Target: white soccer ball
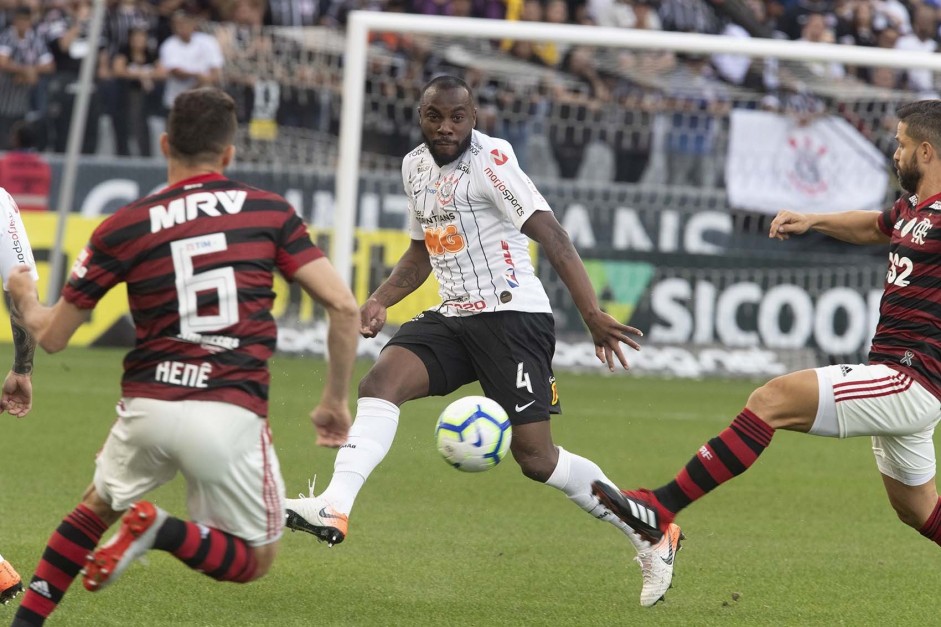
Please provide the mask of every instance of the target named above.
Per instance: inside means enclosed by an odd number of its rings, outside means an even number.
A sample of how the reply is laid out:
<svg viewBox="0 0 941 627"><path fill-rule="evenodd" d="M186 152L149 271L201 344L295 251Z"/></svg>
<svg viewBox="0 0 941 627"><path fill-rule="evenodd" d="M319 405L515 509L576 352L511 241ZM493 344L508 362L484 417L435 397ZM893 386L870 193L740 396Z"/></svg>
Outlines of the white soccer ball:
<svg viewBox="0 0 941 627"><path fill-rule="evenodd" d="M498 464L504 457L509 449L512 433L511 425L506 411L494 400L481 396L469 396L458 399L446 407L439 417L435 429L435 438L438 451L449 464L464 472L479 472L487 470Z"/></svg>

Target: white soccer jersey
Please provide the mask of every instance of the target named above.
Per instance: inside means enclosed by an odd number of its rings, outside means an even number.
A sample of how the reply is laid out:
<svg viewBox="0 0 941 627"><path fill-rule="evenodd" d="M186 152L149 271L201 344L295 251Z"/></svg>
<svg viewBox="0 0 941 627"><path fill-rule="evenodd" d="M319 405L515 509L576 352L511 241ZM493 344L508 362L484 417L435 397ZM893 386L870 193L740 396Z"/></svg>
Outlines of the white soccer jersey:
<svg viewBox="0 0 941 627"><path fill-rule="evenodd" d="M8 279L13 269L19 265L25 265L31 268L31 274L34 280L38 280L38 275L32 250L17 206L11 195L0 186L0 213L3 217L3 228L0 234L0 273L3 289L6 290Z"/></svg>
<svg viewBox="0 0 941 627"><path fill-rule="evenodd" d="M548 296L534 271L529 252L529 239L519 231L522 226L535 211L552 211L546 201L519 166L512 148L508 142L473 130L469 149L452 163L439 168L424 143L404 158L402 172L409 209L409 231L412 239L425 241L442 300L441 313L450 316L509 310L532 312L551 312Z"/></svg>

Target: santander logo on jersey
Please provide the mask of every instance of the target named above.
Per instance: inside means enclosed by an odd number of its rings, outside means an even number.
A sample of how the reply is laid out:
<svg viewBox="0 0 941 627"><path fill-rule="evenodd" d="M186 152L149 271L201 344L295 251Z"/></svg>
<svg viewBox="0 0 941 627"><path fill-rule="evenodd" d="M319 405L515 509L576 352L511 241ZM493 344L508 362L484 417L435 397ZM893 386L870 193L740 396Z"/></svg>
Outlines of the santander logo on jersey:
<svg viewBox="0 0 941 627"><path fill-rule="evenodd" d="M509 157L504 153L498 149L494 149L490 152L491 160L498 166L502 166L508 161Z"/></svg>

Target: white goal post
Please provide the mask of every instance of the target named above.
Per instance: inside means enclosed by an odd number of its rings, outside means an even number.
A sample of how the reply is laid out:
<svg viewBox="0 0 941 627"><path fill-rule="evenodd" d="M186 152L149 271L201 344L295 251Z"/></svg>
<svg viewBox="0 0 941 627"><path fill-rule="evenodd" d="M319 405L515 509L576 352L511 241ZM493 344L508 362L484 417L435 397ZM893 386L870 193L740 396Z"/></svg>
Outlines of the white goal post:
<svg viewBox="0 0 941 627"><path fill-rule="evenodd" d="M364 93L367 76L368 36L375 32L413 33L455 37L541 41L631 49L664 50L689 53L742 55L755 58L774 58L782 60L832 62L902 69L922 69L941 71L941 54L758 38L745 39L711 35L514 21L416 15L353 10L348 17L342 84L342 113L340 121L334 223L331 257L336 268L347 281L351 281L359 179Z"/></svg>

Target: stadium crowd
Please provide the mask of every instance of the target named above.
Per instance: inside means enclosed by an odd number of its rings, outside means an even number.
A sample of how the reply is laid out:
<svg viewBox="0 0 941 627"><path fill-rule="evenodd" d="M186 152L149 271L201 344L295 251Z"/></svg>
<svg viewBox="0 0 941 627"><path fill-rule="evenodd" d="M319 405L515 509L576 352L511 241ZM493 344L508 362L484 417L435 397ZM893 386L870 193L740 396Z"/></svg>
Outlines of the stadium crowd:
<svg viewBox="0 0 941 627"><path fill-rule="evenodd" d="M766 37L909 50L937 50L941 7L936 0L733 0L717 3L700 0L109 0L100 41L89 42L90 0L0 0L0 149L9 148L10 127L24 119L33 126L37 150L64 152L81 60L91 53L96 59L95 84L82 149L85 154L154 155L155 136L175 96L189 86L221 84L234 96L247 129L239 151L243 159L295 161L306 158L297 143L333 149L339 126L343 27L349 10L356 9L719 34L735 37ZM888 155L893 150L894 108L900 101L938 95L932 72L844 66L838 63L796 64L727 55L703 56L651 51L635 52L549 42L450 40L386 33L373 38L364 115L364 152L390 168L418 139L412 104L425 81L447 70L463 75L479 96L481 130L505 138L519 148L520 163L531 173L569 179L593 177L599 148L609 161L613 181L721 186L729 110L735 107L761 108L806 117L826 112L843 114ZM658 152L669 168L648 168ZM311 27L308 37L281 27Z"/></svg>

